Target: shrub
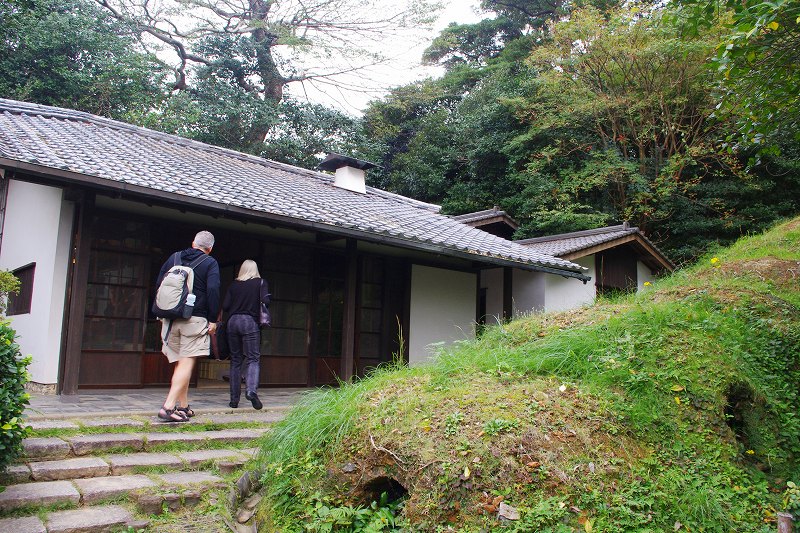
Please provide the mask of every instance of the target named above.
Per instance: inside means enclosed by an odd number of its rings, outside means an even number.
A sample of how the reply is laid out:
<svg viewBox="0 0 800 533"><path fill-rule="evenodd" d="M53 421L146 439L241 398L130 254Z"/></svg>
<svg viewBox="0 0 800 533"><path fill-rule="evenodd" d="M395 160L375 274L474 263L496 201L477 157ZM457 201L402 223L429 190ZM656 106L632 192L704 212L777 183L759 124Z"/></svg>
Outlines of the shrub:
<svg viewBox="0 0 800 533"><path fill-rule="evenodd" d="M18 456L21 450L21 443L27 432L22 415L25 407L28 403L29 396L24 390L25 384L28 380L27 366L30 362L30 357L22 357L19 346L15 341L16 333L7 320L0 319L0 396L0 471L4 470L8 464ZM8 294L19 292L19 281L14 275L7 271L0 271L0 315L5 312Z"/></svg>
<svg viewBox="0 0 800 533"><path fill-rule="evenodd" d="M29 401L29 395L25 392L24 387L29 377L26 366L30 363L30 357L23 357L20 352L19 346L15 341L16 332L11 328L8 320L0 320L0 375L2 379L0 386L0 471L4 470L6 466L18 456L21 450L21 442L28 432L21 415Z"/></svg>
<svg viewBox="0 0 800 533"><path fill-rule="evenodd" d="M5 313L7 302L7 298L10 293L18 293L20 288L20 281L10 271L0 271L0 316Z"/></svg>

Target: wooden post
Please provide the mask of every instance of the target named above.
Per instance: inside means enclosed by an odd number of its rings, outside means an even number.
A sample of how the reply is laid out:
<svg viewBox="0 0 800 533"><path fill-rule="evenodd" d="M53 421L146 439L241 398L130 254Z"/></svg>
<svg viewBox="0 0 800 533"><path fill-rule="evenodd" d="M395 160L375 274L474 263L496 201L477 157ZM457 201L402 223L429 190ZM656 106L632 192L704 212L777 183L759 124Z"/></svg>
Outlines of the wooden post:
<svg viewBox="0 0 800 533"><path fill-rule="evenodd" d="M350 381L354 374L354 366L356 307L356 293L358 280L357 273L358 268L357 243L355 239L347 238L346 253L347 268L345 281L344 308L343 312L344 318L342 342L342 351L340 377L343 381Z"/></svg>
<svg viewBox="0 0 800 533"><path fill-rule="evenodd" d="M778 533L793 533L793 524L794 520L792 515L788 513L780 512L777 515Z"/></svg>
<svg viewBox="0 0 800 533"><path fill-rule="evenodd" d="M66 339L64 347L64 362L61 385L62 401L69 401L77 394L79 376L82 341L89 267L90 246L92 238L91 231L94 209L94 194L87 193L75 204L79 211L77 219L76 230L70 257L71 263L71 276L68 282L68 315L65 325L67 329Z"/></svg>

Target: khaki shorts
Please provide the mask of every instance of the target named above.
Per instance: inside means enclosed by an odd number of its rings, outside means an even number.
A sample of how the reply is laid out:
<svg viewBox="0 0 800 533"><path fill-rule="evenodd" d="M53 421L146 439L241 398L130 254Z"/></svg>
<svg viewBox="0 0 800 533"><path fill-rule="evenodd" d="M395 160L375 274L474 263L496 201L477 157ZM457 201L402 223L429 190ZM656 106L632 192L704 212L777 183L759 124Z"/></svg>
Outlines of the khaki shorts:
<svg viewBox="0 0 800 533"><path fill-rule="evenodd" d="M193 357L208 356L210 352L210 336L208 332L208 322L206 318L193 316L188 319L178 319L172 320L172 326L167 341L163 343L162 351L171 364L181 359ZM170 321L162 320L162 340L166 332Z"/></svg>

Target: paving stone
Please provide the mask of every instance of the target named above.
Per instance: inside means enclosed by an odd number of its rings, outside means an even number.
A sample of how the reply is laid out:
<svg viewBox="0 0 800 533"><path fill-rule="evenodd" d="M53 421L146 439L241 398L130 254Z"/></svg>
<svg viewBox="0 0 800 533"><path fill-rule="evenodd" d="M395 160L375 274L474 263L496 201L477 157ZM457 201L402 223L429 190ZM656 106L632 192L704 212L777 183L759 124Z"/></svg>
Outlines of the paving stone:
<svg viewBox="0 0 800 533"><path fill-rule="evenodd" d="M212 485L220 484L224 484L224 480L218 476L204 472L182 472L178 473L163 474L156 476L162 480L166 485L182 487L189 486L196 484Z"/></svg>
<svg viewBox="0 0 800 533"><path fill-rule="evenodd" d="M129 511L123 507L115 505L109 505L66 511L62 511L50 513L47 520L47 533L86 533L109 532L133 523L135 519Z"/></svg>
<svg viewBox="0 0 800 533"><path fill-rule="evenodd" d="M129 418L98 418L80 422L84 427L97 428L120 427L144 427L145 423L140 420L136 420Z"/></svg>
<svg viewBox="0 0 800 533"><path fill-rule="evenodd" d="M170 493L162 495L169 511L174 513L180 509L182 505L181 502L181 498L180 494L176 493Z"/></svg>
<svg viewBox="0 0 800 533"><path fill-rule="evenodd" d="M191 467L195 467L204 462L217 460L220 459L243 459L243 456L237 450L228 450L218 449L216 450L202 450L178 453L177 455Z"/></svg>
<svg viewBox="0 0 800 533"><path fill-rule="evenodd" d="M170 432L168 433L148 433L144 435L146 440L145 449L149 449L154 446L177 442L201 442L205 439L201 434L197 433L181 432Z"/></svg>
<svg viewBox="0 0 800 533"><path fill-rule="evenodd" d="M0 485L7 485L27 482L31 480L31 474L30 469L27 465L21 464L19 465L9 465L4 473L0 473Z"/></svg>
<svg viewBox="0 0 800 533"><path fill-rule="evenodd" d="M0 495L0 511L6 511L29 505L45 505L67 503L79 504L80 500L80 495L70 481L51 481L49 482L37 482L20 484L8 486Z"/></svg>
<svg viewBox="0 0 800 533"><path fill-rule="evenodd" d="M57 429L79 429L79 425L67 420L61 420L46 419L42 420L33 420L26 423L34 430Z"/></svg>
<svg viewBox="0 0 800 533"><path fill-rule="evenodd" d="M130 454L120 454L110 455L106 457L111 466L113 475L117 475L129 473L138 467L151 467L160 466L172 468L182 468L183 462L178 456L166 453L155 453L141 452Z"/></svg>
<svg viewBox="0 0 800 533"><path fill-rule="evenodd" d="M111 476L100 478L95 478L75 480L74 482L81 494L84 504L90 504L102 500L124 495L133 490L143 488L157 486L151 479L144 475L124 475L122 476Z"/></svg>
<svg viewBox="0 0 800 533"><path fill-rule="evenodd" d="M164 500L161 495L144 493L137 496L137 502L139 510L142 514L152 515L160 515L163 511L163 504Z"/></svg>
<svg viewBox="0 0 800 533"><path fill-rule="evenodd" d="M217 424L244 423L258 423L271 424L279 421L285 418L286 412L281 412L259 411L253 411L242 413L212 413L199 418L198 422L207 422ZM254 412L259 413L255 416Z"/></svg>
<svg viewBox="0 0 800 533"><path fill-rule="evenodd" d="M4 532L27 533L47 533L47 531L44 524L39 517L35 516L29 516L31 517L0 519L0 531Z"/></svg>
<svg viewBox="0 0 800 533"><path fill-rule="evenodd" d="M137 435L126 433L110 433L106 434L85 435L72 437L66 439L70 442L74 455L84 455L113 448L124 447L128 447L139 451L143 446L143 440L141 435Z"/></svg>
<svg viewBox="0 0 800 533"><path fill-rule="evenodd" d="M260 428L256 429L232 429L212 431L206 431L203 434L207 440L215 441L234 442L249 442L256 439L268 430L268 428Z"/></svg>
<svg viewBox="0 0 800 533"><path fill-rule="evenodd" d="M184 506L189 507L193 507L199 504L202 498L202 492L195 490L191 490L185 491L182 495Z"/></svg>
<svg viewBox="0 0 800 533"><path fill-rule="evenodd" d="M71 479L107 476L110 471L109 464L102 459L94 457L78 458L40 462L33 462L29 464L32 478L37 481L47 481Z"/></svg>
<svg viewBox="0 0 800 533"><path fill-rule="evenodd" d="M245 462L243 459L239 461L222 461L217 464L220 474L227 475L239 469L243 466Z"/></svg>
<svg viewBox="0 0 800 533"><path fill-rule="evenodd" d="M41 459L50 458L58 459L67 457L72 452L69 443L59 438L52 437L50 438L25 438L22 442L25 458Z"/></svg>

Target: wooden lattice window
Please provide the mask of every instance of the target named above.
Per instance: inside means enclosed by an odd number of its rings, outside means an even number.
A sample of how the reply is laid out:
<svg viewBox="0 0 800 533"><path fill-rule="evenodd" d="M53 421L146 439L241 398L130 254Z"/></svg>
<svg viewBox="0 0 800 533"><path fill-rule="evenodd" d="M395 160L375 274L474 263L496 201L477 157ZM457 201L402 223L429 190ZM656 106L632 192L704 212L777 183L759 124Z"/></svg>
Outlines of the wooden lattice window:
<svg viewBox="0 0 800 533"><path fill-rule="evenodd" d="M20 280L20 289L18 294L9 294L8 300L7 313L8 316L30 313L31 309L35 267L35 263L32 263L11 272Z"/></svg>

